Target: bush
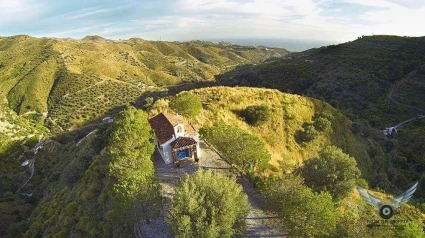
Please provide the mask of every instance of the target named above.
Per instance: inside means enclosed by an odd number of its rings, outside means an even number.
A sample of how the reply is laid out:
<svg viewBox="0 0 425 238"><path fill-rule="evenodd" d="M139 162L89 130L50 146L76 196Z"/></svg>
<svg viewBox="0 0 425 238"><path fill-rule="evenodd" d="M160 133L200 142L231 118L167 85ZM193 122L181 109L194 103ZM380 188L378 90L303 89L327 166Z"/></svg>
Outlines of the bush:
<svg viewBox="0 0 425 238"><path fill-rule="evenodd" d="M208 171L198 170L195 174L187 175L176 189L171 202L168 219L172 229L177 237L231 237L237 233L242 232L243 224L242 218L248 214L249 209L249 205L247 197L242 191L242 187L235 182L234 179L230 179L224 175Z"/></svg>
<svg viewBox="0 0 425 238"><path fill-rule="evenodd" d="M302 142L304 142L306 143L311 141L315 139L319 134L319 132L315 129L314 125L310 124L306 124L304 127L304 131L302 133Z"/></svg>
<svg viewBox="0 0 425 238"><path fill-rule="evenodd" d="M68 204L66 208L66 210L69 215L73 215L77 212L78 208L78 206L76 202L72 202Z"/></svg>
<svg viewBox="0 0 425 238"><path fill-rule="evenodd" d="M331 122L326 118L322 117L318 117L318 118L314 120L314 126L316 130L321 132L330 133L332 132Z"/></svg>
<svg viewBox="0 0 425 238"><path fill-rule="evenodd" d="M185 92L180 94L173 98L170 102L170 106L175 112L179 113L188 118L193 118L197 116L200 112L202 108L202 104L198 97L191 93Z"/></svg>
<svg viewBox="0 0 425 238"><path fill-rule="evenodd" d="M360 171L357 167L355 159L346 154L340 149L334 146L328 146L320 151L318 157L305 161L304 166L298 169L296 173L301 175L304 178L305 184L315 192L327 191L331 194L333 198L338 200L343 198L349 194L354 186L355 181L360 177Z"/></svg>
<svg viewBox="0 0 425 238"><path fill-rule="evenodd" d="M267 106L263 105L252 105L254 106L249 106L244 110L241 112L241 116L244 118L247 123L251 125L256 126L262 125L269 121L271 117L271 112L269 108Z"/></svg>
<svg viewBox="0 0 425 238"><path fill-rule="evenodd" d="M289 235L296 237L325 237L329 235L335 230L338 219L338 214L331 197L328 193L313 193L310 188L304 186L300 177L289 175L283 179L269 182L264 186L262 193L266 200L269 209L276 211L281 218L286 229L290 229Z"/></svg>
<svg viewBox="0 0 425 238"><path fill-rule="evenodd" d="M201 128L200 133L206 140L214 145L223 155L229 162L243 170L246 173L251 173L255 171L262 171L267 165L270 159L270 155L265 146L265 143L255 136L248 133L238 127L227 125L217 124L211 127Z"/></svg>
<svg viewBox="0 0 425 238"><path fill-rule="evenodd" d="M409 222L396 224L396 233L397 237L404 238L425 238L424 232L422 227L415 222L411 221Z"/></svg>

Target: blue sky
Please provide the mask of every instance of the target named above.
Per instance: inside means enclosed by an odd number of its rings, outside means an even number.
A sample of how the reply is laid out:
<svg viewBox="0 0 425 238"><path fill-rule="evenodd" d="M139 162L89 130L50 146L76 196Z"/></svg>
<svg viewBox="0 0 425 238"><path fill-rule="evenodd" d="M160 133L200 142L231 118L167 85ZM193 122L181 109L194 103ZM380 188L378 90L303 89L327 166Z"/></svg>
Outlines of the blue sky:
<svg viewBox="0 0 425 238"><path fill-rule="evenodd" d="M21 34L27 34L33 36L64 37L81 38L87 35L98 35L112 39L125 39L136 37L152 40L172 40L249 38L288 39L315 41L341 42L352 40L361 35L386 34L417 36L425 36L425 1L407 0L246 0L167 0L160 1L144 0L135 1L87 0L64 1L52 0L0 0L0 36L7 36Z"/></svg>

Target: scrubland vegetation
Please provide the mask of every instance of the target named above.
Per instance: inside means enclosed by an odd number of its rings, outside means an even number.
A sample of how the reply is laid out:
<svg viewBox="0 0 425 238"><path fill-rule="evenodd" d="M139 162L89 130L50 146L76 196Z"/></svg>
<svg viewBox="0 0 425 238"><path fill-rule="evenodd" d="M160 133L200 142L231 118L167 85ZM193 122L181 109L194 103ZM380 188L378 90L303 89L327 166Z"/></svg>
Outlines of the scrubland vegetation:
<svg viewBox="0 0 425 238"><path fill-rule="evenodd" d="M288 51L196 41L183 43L153 42L138 39L111 41L98 37L88 37L80 41L16 36L0 39L0 96L5 99L0 109L0 236L23 237L127 237L133 235L133 225L140 220L155 218L161 209L161 194L151 158L154 150L153 133L147 121L148 117L165 111L183 114L238 172L247 176L266 202L266 209L279 216L283 228L296 237L423 237L425 201L421 199L425 191L424 120L415 120L388 138L379 130L423 113L424 38L405 38L385 36L364 37L352 42L274 58L275 54L286 55ZM229 237L243 232L248 204L240 186L232 179L205 170L184 178L176 189L168 215L168 221L176 237ZM373 194L388 200L412 185L414 181L420 181L418 189L410 203L399 207L391 220L382 221L373 207L367 204L354 189L354 182L371 189ZM93 135L84 137L95 128L85 127L68 131L125 108L126 104L138 101L147 112L128 107L115 118L113 125L99 125ZM170 96L182 89L201 82L212 82L216 78L218 84L261 86L275 89L240 87L222 87L200 88ZM35 155L30 150L42 135L47 136L48 128L52 134ZM18 190L31 174L21 163L34 159L34 175L25 187Z"/></svg>
<svg viewBox="0 0 425 238"><path fill-rule="evenodd" d="M159 42L147 41L135 38L124 41L110 41L97 37L89 37L79 41L43 38L34 38L27 36L15 36L0 39L0 50L5 53L0 55L0 96L7 96L9 106L19 114L30 112L47 113L51 120L65 129L97 119L112 109L133 102L147 90L151 91L160 87L204 81L213 81L215 75L232 69L238 65L250 63L259 63L277 53L284 55L288 52L282 49L259 47L244 47L235 45L196 41L184 43Z"/></svg>
<svg viewBox="0 0 425 238"><path fill-rule="evenodd" d="M385 221L383 226L392 227L388 230L378 226L367 227L380 219L374 208L364 202L354 188L354 182L366 187L370 186L377 187L392 186L382 173L388 165L385 145L391 141L385 138L381 132L366 125L352 123L349 119L329 105L317 100L284 93L268 89L216 87L192 90L191 93L198 96L204 106L199 115L192 119L194 125L200 128L201 135L217 149L231 163L249 178L267 202L268 209L280 215L283 227L288 228L291 236L312 237L322 236L331 237L360 237L378 236L395 237L411 234L420 235L425 217L420 209L410 205L405 205L398 209L397 219L410 222ZM258 104L270 110L270 116L262 125L254 126L239 114L247 108L259 108ZM170 111L167 100L159 100L152 106L151 115L161 111Z"/></svg>

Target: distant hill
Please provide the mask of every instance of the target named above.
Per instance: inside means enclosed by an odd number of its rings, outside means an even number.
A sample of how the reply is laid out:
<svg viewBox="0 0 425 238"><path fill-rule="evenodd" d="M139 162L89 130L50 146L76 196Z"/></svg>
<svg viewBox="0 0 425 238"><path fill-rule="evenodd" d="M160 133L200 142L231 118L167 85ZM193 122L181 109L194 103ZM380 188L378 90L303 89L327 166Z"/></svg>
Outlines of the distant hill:
<svg viewBox="0 0 425 238"><path fill-rule="evenodd" d="M278 89L282 91L305 95L324 100L337 108L342 109L351 119L365 119L373 125L381 128L391 126L395 123L411 117L417 113L414 111L390 102L387 97L394 87L396 98L408 93L411 98L399 99L409 104L415 104L412 98L416 98L418 102L423 98L423 66L425 62L425 37L370 36L360 38L352 42L309 50L304 52L291 54L283 59L271 60L265 63L254 66L249 66L240 67L233 71L225 74L221 77L221 82L233 85L259 86ZM424 110L424 106L420 103L415 103Z"/></svg>
<svg viewBox="0 0 425 238"><path fill-rule="evenodd" d="M94 36L87 36L81 39L82 41L95 42L111 42L113 41L109 40L97 35L92 35Z"/></svg>
<svg viewBox="0 0 425 238"><path fill-rule="evenodd" d="M212 81L215 75L228 71L239 65L260 63L273 57L280 57L289 53L285 49L258 47L245 47L232 44L221 44L201 41L181 43L177 42L150 41L134 38L122 41L111 41L98 36L88 36L80 40L44 38L36 38L20 35L0 39L0 96L6 96L8 100L8 105L20 115L30 111L47 114L53 123L65 128L85 123L104 114L109 110L135 100L142 94L147 91L157 90L161 87L195 82Z"/></svg>

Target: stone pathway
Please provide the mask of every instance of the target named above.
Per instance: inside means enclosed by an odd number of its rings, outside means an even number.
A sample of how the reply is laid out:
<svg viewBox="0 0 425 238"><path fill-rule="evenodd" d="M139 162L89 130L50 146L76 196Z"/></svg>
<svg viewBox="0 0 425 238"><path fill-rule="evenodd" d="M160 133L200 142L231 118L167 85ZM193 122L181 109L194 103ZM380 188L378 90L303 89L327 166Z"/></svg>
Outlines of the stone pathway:
<svg viewBox="0 0 425 238"><path fill-rule="evenodd" d="M181 168L176 168L173 164L167 165L164 163L158 152L155 153L155 174L160 180L162 187L162 193L164 206L159 217L153 220L148 224L144 221L140 222L139 226L135 226L135 231L139 237L153 237L164 238L173 237L169 227L165 220L174 188L177 184L179 180L185 176L185 174L190 174L195 172L200 168L219 171L223 173L231 173L231 166L221 159L219 155L203 141L200 142L201 156L199 163L196 163L192 160L186 160L181 162ZM282 230L278 219L273 215L266 214L261 208L263 204L263 200L245 178L238 177L237 182L243 186L244 192L248 195L248 199L250 204L250 211L246 219L247 227L246 231L242 237L286 237L286 232Z"/></svg>

